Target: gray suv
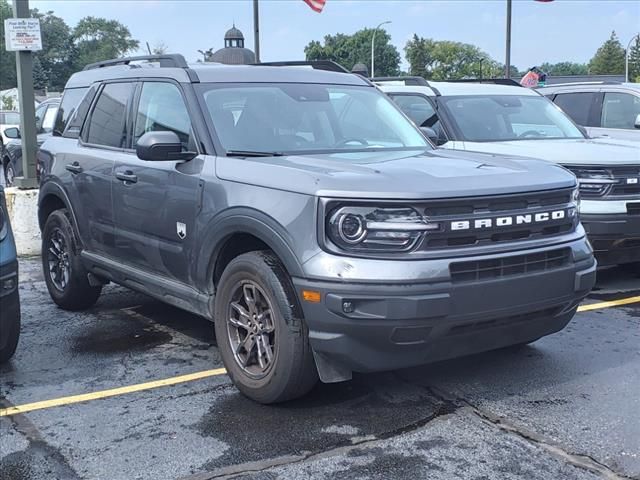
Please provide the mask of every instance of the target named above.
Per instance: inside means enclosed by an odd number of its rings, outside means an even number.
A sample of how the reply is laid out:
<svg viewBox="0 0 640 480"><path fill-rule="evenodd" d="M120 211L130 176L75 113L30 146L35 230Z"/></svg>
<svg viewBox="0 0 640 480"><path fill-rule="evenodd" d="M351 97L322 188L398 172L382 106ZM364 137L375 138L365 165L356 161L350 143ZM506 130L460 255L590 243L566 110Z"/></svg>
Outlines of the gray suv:
<svg viewBox="0 0 640 480"><path fill-rule="evenodd" d="M594 285L596 262L578 217L578 193L575 177L563 168L543 162L482 154L436 150L406 116L367 80L326 61L302 66L260 65L253 66L187 65L180 55L114 60L90 66L72 76L66 87L56 129L40 150L42 164L50 166L43 174L39 203L39 219L43 234L43 270L52 299L64 309L85 309L97 301L103 284L113 281L214 321L217 343L230 377L244 394L264 404L287 400L305 394L317 381L334 382L351 379L352 373L395 369L532 341L562 329L574 315L578 305Z"/></svg>

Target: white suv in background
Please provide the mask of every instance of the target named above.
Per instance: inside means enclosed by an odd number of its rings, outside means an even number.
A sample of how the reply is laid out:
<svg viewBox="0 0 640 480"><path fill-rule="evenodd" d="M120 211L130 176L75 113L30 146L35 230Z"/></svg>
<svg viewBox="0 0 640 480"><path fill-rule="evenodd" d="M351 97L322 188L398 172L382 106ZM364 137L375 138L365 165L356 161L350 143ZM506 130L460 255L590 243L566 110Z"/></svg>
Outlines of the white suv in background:
<svg viewBox="0 0 640 480"><path fill-rule="evenodd" d="M582 220L601 265L640 263L640 144L633 142L616 143L610 139L591 139L559 108L537 91L512 84L485 84L466 82L428 82L420 77L399 77L374 80L382 91L388 94L434 143L444 148L537 158L560 164L573 172L579 179L582 198L580 211ZM510 80L499 80L504 83Z"/></svg>
<svg viewBox="0 0 640 480"><path fill-rule="evenodd" d="M540 88L537 90L562 108L576 123L585 127L589 135L593 137L608 137L615 139L640 141L640 84L599 82L562 84Z"/></svg>

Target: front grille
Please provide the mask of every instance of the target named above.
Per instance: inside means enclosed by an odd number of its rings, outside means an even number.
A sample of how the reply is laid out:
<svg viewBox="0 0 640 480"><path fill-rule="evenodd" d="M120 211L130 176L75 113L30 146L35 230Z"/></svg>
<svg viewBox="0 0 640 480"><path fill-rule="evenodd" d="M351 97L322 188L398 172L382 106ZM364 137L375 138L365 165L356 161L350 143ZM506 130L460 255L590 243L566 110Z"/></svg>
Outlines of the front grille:
<svg viewBox="0 0 640 480"><path fill-rule="evenodd" d="M495 259L460 262L450 264L450 272L453 283L474 282L484 280L497 279L517 275L547 271L561 268L569 264L572 251L568 248L562 248L543 252L512 256Z"/></svg>
<svg viewBox="0 0 640 480"><path fill-rule="evenodd" d="M551 237L571 232L576 228L577 219L571 188L551 191L463 199L435 201L415 206L420 209L429 222L438 222L442 229L427 234L418 249L424 251L472 246L479 246ZM549 215L548 220L541 220L535 215ZM550 218L553 211L562 217Z"/></svg>
<svg viewBox="0 0 640 480"><path fill-rule="evenodd" d="M634 166L614 166L603 168L573 166L570 168L576 175L580 181L580 190L582 198L586 199L615 197L622 198L636 197L640 196L640 165ZM597 183L600 179L603 183Z"/></svg>
<svg viewBox="0 0 640 480"><path fill-rule="evenodd" d="M563 311L563 307L559 306L537 311L500 318L480 321L453 326L445 335L448 336L462 335L472 333L477 333L484 330L488 330L508 326L512 326L516 324L522 324L552 318L559 314Z"/></svg>

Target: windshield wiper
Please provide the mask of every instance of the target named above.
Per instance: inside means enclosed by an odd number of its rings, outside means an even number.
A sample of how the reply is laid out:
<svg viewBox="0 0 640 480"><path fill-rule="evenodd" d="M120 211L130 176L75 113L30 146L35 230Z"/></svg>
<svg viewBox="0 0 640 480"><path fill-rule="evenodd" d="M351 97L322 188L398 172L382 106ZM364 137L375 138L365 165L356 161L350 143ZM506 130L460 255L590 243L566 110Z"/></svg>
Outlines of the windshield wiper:
<svg viewBox="0 0 640 480"><path fill-rule="evenodd" d="M279 157L285 155L281 152L254 151L244 150L229 150L226 152L226 156L231 157Z"/></svg>

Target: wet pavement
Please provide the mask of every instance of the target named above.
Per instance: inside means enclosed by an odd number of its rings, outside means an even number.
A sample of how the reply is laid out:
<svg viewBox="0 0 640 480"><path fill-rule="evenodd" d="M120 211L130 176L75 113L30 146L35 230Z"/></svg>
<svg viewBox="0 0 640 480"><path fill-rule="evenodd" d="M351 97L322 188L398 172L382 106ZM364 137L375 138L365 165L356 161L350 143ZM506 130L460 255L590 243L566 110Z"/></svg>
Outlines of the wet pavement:
<svg viewBox="0 0 640 480"><path fill-rule="evenodd" d="M203 479L220 478L255 479L390 479L413 478L446 479L640 479L640 303L579 313L565 330L521 349L508 349L401 371L355 376L352 382L317 386L306 398L268 408L242 397L225 375L213 374L203 379L109 397L0 417L0 477L4 480L75 479ZM117 286L107 286L96 307L76 314L57 309L48 297L37 259L21 262L22 336L15 359L0 368L0 408L133 385L221 367L212 323ZM614 269L600 273L599 285L587 302L609 301L640 295L640 274Z"/></svg>

